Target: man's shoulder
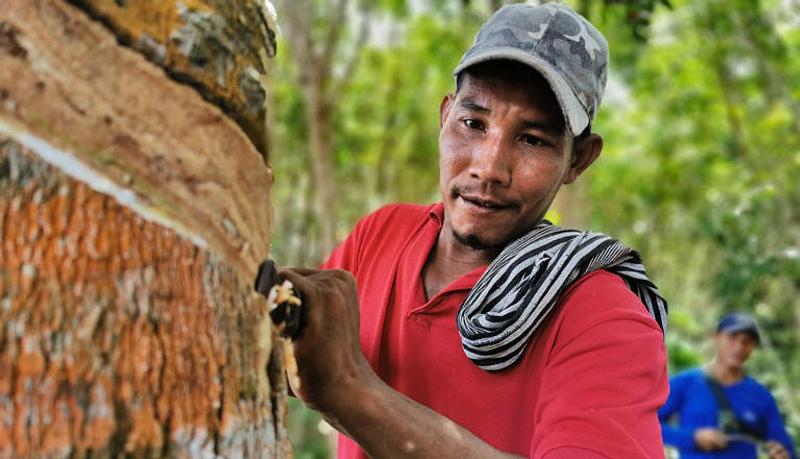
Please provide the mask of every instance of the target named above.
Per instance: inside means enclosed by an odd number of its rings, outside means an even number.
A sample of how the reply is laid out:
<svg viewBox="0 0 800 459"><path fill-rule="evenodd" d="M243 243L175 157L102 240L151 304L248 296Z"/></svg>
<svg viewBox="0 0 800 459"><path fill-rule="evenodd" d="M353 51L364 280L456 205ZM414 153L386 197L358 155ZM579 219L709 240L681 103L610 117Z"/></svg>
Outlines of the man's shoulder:
<svg viewBox="0 0 800 459"><path fill-rule="evenodd" d="M749 376L745 376L745 377L742 381L742 386L746 388L749 391L757 394L762 397L767 398L773 398L771 392L768 388L753 377Z"/></svg>
<svg viewBox="0 0 800 459"><path fill-rule="evenodd" d="M631 290L620 276L605 270L597 270L586 275L574 282L565 292L562 299L565 308L567 305L576 312L584 311L589 313L596 318L605 312L625 312L652 321L654 326L658 327L638 296Z"/></svg>
<svg viewBox="0 0 800 459"><path fill-rule="evenodd" d="M435 211L437 204L423 205L404 203L395 203L383 206L367 215L360 220L357 226L357 231L364 233L381 235L402 233L412 230L417 227L430 215Z"/></svg>
<svg viewBox="0 0 800 459"><path fill-rule="evenodd" d="M427 206L413 204L400 203L386 205L361 218L343 245L347 249L355 250L358 254L358 264L375 257L381 258L385 255L394 253L403 246L403 242L432 218L435 218L437 204Z"/></svg>
<svg viewBox="0 0 800 459"><path fill-rule="evenodd" d="M670 379L671 384L689 384L701 380L705 380L705 374L704 370L700 367L695 367L687 369L678 372L673 375Z"/></svg>
<svg viewBox="0 0 800 459"><path fill-rule="evenodd" d="M430 214L430 213L438 204L423 205L407 203L391 203L383 206L372 212L365 217L365 220L378 220L382 221L387 220L415 218L422 218Z"/></svg>
<svg viewBox="0 0 800 459"><path fill-rule="evenodd" d="M660 328L637 295L629 289L623 279L617 275L605 270L598 270L584 276L572 284L561 297L558 314L550 329L557 333L559 341L566 342L588 332L593 336L601 329L608 340L625 340L630 338L630 334L637 335L643 333L649 335L662 346L663 342L663 335Z"/></svg>

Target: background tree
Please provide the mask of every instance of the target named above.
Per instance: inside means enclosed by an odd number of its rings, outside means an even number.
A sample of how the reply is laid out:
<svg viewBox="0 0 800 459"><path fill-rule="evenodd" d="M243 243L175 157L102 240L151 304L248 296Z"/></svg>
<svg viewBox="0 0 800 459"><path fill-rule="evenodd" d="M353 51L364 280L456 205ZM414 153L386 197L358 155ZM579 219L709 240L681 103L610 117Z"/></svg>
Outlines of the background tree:
<svg viewBox="0 0 800 459"><path fill-rule="evenodd" d="M304 105L304 125L307 143L308 158L313 180L312 195L314 206L314 219L304 218L305 223L315 221L318 227L318 250L322 253L328 253L334 248L337 199L337 187L334 177L333 166L336 106L341 102L341 97L357 69L363 48L368 38L371 10L367 2L352 2L348 0L321 1L313 0L278 0L278 7L281 12L289 56L292 61L291 70L283 76L290 75L290 81L299 87ZM351 24L356 24L356 30L352 30Z"/></svg>
<svg viewBox="0 0 800 459"><path fill-rule="evenodd" d="M772 2L675 2L674 10L655 15L651 41L630 68L627 88L631 96L627 104L604 112L603 124L611 148L588 182L593 200L592 224L607 228L641 249L671 302L671 329L667 336L674 371L709 357L706 335L722 312L737 309L754 313L765 327L768 340L752 363L753 372L773 389L797 439L800 408L797 403L798 351L797 281L800 258L798 251L798 188L793 184L800 169L796 109L799 86L797 11L789 5Z"/></svg>

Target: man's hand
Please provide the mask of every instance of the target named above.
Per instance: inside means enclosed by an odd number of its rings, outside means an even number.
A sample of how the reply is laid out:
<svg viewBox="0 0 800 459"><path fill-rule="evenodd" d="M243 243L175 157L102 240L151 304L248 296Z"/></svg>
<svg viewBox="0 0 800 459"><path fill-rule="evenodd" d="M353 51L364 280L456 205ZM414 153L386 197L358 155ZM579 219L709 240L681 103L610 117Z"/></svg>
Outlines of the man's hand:
<svg viewBox="0 0 800 459"><path fill-rule="evenodd" d="M704 451L712 451L726 448L728 444L725 434L721 430L714 428L701 428L694 431L694 441L698 448Z"/></svg>
<svg viewBox="0 0 800 459"><path fill-rule="evenodd" d="M355 280L349 272L338 270L282 269L278 271L282 278L290 280L296 289L303 294L303 325L294 341L295 354L301 385L299 389L293 387L294 393L310 407L327 415L334 404L348 398L340 396L350 388L372 377L376 378L361 351L359 339L359 306Z"/></svg>
<svg viewBox="0 0 800 459"><path fill-rule="evenodd" d="M789 453L785 447L781 444L777 442L773 441L767 441L765 445L766 450L767 454L770 459L790 459Z"/></svg>

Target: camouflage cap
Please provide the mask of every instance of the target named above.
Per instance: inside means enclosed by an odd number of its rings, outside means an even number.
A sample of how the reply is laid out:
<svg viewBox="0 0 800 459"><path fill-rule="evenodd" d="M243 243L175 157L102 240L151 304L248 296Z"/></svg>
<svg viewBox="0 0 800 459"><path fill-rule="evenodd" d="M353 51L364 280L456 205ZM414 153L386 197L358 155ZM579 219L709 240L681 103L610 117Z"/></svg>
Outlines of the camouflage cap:
<svg viewBox="0 0 800 459"><path fill-rule="evenodd" d="M608 58L608 45L601 33L584 18L566 6L555 3L547 3L543 5L515 4L506 6L497 11L480 29L471 48L467 51L454 71L455 76L468 67L486 61L504 59L517 61L533 67L548 81L558 101L568 127L574 135L580 134L594 117L599 106L606 85Z"/></svg>

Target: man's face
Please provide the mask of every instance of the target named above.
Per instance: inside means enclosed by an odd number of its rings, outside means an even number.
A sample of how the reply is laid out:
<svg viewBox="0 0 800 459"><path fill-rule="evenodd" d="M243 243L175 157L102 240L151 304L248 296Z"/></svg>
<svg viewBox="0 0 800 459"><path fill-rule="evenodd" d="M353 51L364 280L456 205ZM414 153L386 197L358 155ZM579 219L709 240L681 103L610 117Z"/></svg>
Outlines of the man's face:
<svg viewBox="0 0 800 459"><path fill-rule="evenodd" d="M539 74L531 70L522 75L517 71L486 71L464 75L461 87L455 96L449 94L442 103L440 143L440 187L445 209L444 230L450 232L460 242L477 249L498 249L533 228L543 217L561 185L572 181L577 175L571 169L571 138L565 135L564 122L556 99L546 82Z"/></svg>
<svg viewBox="0 0 800 459"><path fill-rule="evenodd" d="M732 333L726 332L720 332L715 334L715 342L717 349L717 361L725 366L738 369L742 368L744 364L751 354L757 345L757 341L754 336L748 332L736 332Z"/></svg>

